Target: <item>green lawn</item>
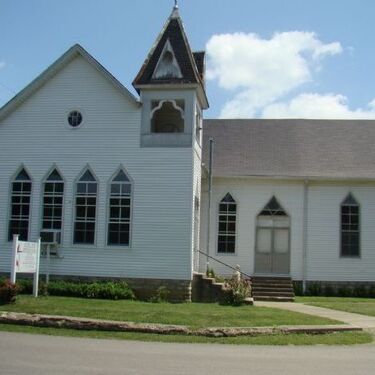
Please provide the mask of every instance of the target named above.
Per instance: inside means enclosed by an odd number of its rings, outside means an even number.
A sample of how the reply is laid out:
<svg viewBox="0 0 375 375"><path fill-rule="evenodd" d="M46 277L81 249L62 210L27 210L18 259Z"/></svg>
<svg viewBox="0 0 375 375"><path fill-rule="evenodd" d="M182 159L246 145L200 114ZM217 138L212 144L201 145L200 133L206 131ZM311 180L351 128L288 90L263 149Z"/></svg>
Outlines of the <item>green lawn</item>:
<svg viewBox="0 0 375 375"><path fill-rule="evenodd" d="M37 299L30 296L19 296L15 304L0 306L0 310L7 311L56 315L61 315L101 319L125 321L185 325L195 328L206 327L238 327L292 325L315 325L336 324L340 322L309 315L277 309L249 306L234 307L215 304L189 303L184 304L152 303L122 300L118 301L85 299L65 297L41 297Z"/></svg>
<svg viewBox="0 0 375 375"><path fill-rule="evenodd" d="M13 325L0 324L0 331L50 335L59 336L66 336L101 339L110 339L163 342L184 343L221 344L250 345L315 345L319 344L328 345L350 345L371 343L373 338L369 333L363 332L354 332L336 333L321 335L291 334L292 335L270 335L250 337L238 337L216 338L189 336L148 334L133 333L115 332L89 331L83 331L70 329L30 327Z"/></svg>
<svg viewBox="0 0 375 375"><path fill-rule="evenodd" d="M375 299L367 298L360 298L338 297L297 297L296 302L304 303L310 305L328 308L338 310L366 315L371 316L375 316Z"/></svg>

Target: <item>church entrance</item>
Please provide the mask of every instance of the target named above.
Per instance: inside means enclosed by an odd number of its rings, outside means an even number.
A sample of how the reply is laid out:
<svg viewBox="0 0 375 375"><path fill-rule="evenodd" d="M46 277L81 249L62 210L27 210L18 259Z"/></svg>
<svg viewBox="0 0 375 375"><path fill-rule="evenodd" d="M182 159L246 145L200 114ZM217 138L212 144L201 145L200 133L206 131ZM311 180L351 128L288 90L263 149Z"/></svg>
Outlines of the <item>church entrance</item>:
<svg viewBox="0 0 375 375"><path fill-rule="evenodd" d="M278 202L274 196L272 198L257 217L254 272L257 275L288 275L290 272L290 218Z"/></svg>

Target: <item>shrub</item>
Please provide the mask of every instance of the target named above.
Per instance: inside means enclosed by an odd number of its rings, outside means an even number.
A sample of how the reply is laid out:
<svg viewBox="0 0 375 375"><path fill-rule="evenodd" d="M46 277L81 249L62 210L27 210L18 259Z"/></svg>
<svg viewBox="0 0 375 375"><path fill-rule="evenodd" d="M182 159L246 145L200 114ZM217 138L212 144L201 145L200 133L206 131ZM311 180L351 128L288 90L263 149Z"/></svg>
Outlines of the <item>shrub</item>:
<svg viewBox="0 0 375 375"><path fill-rule="evenodd" d="M337 295L340 297L349 297L353 295L353 292L351 288L347 286L340 286L337 291Z"/></svg>
<svg viewBox="0 0 375 375"><path fill-rule="evenodd" d="M371 285L369 288L369 289L368 293L370 298L375 298L375 285Z"/></svg>
<svg viewBox="0 0 375 375"><path fill-rule="evenodd" d="M110 299L114 300L121 299L134 299L135 297L133 292L126 282L121 281L111 282L101 282L87 283L66 281L60 280L62 281L51 281L48 285L48 294L58 296L67 296L87 298Z"/></svg>
<svg viewBox="0 0 375 375"><path fill-rule="evenodd" d="M243 304L246 297L249 297L251 294L251 290L250 281L239 278L236 276L231 277L226 283L226 289L225 294L224 303L234 306L238 306Z"/></svg>
<svg viewBox="0 0 375 375"><path fill-rule="evenodd" d="M161 303L166 302L168 301L169 291L166 286L160 286L153 297L151 297L150 301L154 303Z"/></svg>
<svg viewBox="0 0 375 375"><path fill-rule="evenodd" d="M322 296L322 288L320 284L321 283L313 283L309 285L307 289L307 295L314 296Z"/></svg>
<svg viewBox="0 0 375 375"><path fill-rule="evenodd" d="M369 293L368 294L367 288L363 285L358 285L360 286L355 286L353 290L353 295L354 297L358 297L362 298L363 297L367 297Z"/></svg>
<svg viewBox="0 0 375 375"><path fill-rule="evenodd" d="M5 280L0 283L0 304L4 304L13 303L16 301L17 293L18 295L18 288L16 284L12 283L8 280Z"/></svg>
<svg viewBox="0 0 375 375"><path fill-rule="evenodd" d="M45 296L47 295L88 298L109 299L115 300L120 299L134 299L135 297L133 292L125 281L103 281L90 283L88 282L84 282L60 280L51 280L48 285L44 282L39 282L39 295ZM21 279L16 281L19 288L19 292L23 294L31 294L33 288L31 280Z"/></svg>
<svg viewBox="0 0 375 375"><path fill-rule="evenodd" d="M16 286L17 284L19 294L32 294L33 290L33 281L30 279L18 279L16 282Z"/></svg>
<svg viewBox="0 0 375 375"><path fill-rule="evenodd" d="M324 291L324 296L329 297L335 296L336 295L336 291L335 290L332 286L328 284L328 285L325 286Z"/></svg>
<svg viewBox="0 0 375 375"><path fill-rule="evenodd" d="M303 294L303 287L301 282L295 282L293 283L294 291L295 295L298 296L302 296Z"/></svg>
<svg viewBox="0 0 375 375"><path fill-rule="evenodd" d="M214 278L215 280L216 276L215 272L213 268L208 268L206 271L206 276L210 278Z"/></svg>

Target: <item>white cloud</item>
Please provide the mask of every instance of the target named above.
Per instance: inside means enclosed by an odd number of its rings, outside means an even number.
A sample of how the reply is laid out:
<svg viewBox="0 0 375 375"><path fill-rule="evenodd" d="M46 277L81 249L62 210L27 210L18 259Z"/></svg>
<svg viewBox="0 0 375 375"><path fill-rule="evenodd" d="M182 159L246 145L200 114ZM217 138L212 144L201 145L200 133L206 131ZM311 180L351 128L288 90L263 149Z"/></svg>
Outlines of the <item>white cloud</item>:
<svg viewBox="0 0 375 375"><path fill-rule="evenodd" d="M208 65L207 78L218 81L219 86L231 92L233 96L223 107L220 117L254 117L263 108L305 83L311 81L314 70L320 68L320 63L324 57L337 54L342 52L342 46L337 42L325 44L318 39L315 33L309 32L293 31L274 34L271 39L263 39L257 35L241 33L214 35L209 40L206 47L208 55Z"/></svg>
<svg viewBox="0 0 375 375"><path fill-rule="evenodd" d="M375 119L375 97L368 105L368 109L360 109L351 110L348 105L348 99L342 95L305 93L297 96L288 102L282 102L270 104L263 109L262 114L262 118L319 118L342 119Z"/></svg>

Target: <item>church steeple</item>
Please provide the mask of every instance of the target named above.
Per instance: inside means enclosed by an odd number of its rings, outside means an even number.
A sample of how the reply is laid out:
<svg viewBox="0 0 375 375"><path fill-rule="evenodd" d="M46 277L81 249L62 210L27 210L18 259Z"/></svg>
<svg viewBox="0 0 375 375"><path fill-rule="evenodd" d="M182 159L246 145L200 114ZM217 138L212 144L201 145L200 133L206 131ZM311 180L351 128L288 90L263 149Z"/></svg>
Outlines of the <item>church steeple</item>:
<svg viewBox="0 0 375 375"><path fill-rule="evenodd" d="M204 80L204 52L193 53L190 47L179 12L177 1L157 38L139 72L134 80L133 85L140 95L142 103L141 147L190 147L194 144L200 143L201 135L202 111L209 107L205 91Z"/></svg>
<svg viewBox="0 0 375 375"><path fill-rule="evenodd" d="M179 12L177 2L176 1L173 9L164 26L157 38L140 70L132 84L139 93L145 87L164 85L182 86L183 85L196 85L204 102L203 107L208 107L204 84L204 52L193 53L190 47Z"/></svg>

